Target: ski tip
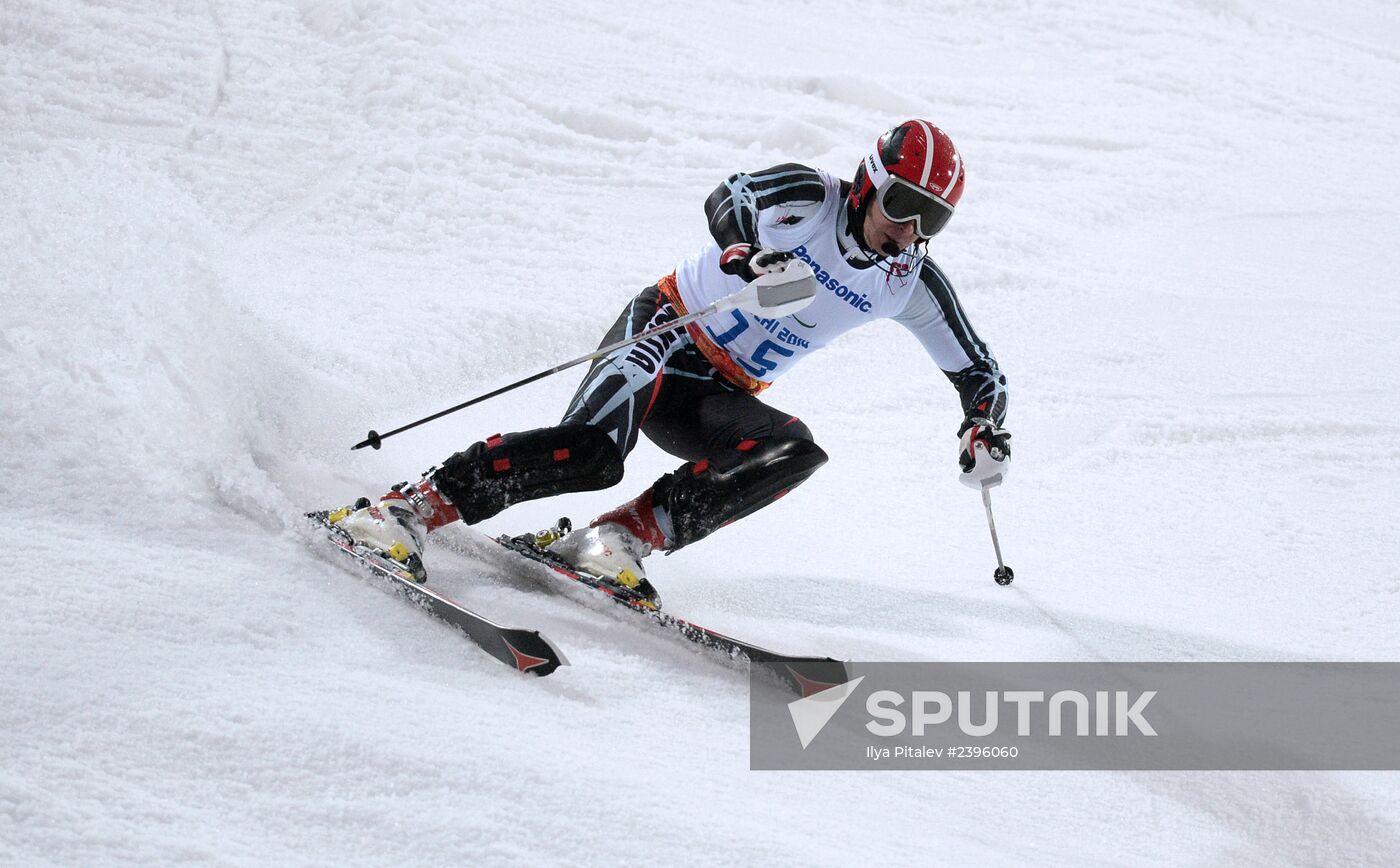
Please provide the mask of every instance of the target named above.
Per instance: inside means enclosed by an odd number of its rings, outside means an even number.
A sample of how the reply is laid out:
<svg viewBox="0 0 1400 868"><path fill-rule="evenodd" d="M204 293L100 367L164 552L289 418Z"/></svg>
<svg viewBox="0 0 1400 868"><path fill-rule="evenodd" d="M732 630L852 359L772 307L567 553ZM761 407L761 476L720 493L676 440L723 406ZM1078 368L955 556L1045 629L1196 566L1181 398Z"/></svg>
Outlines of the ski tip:
<svg viewBox="0 0 1400 868"><path fill-rule="evenodd" d="M846 683L849 679L849 672L845 664L830 658L798 661L789 661L783 664L784 673L779 673L783 680L804 698Z"/></svg>
<svg viewBox="0 0 1400 868"><path fill-rule="evenodd" d="M541 642L547 646L553 654L557 662L555 668L562 666L570 666L570 662L561 650L543 635L537 633Z"/></svg>
<svg viewBox="0 0 1400 868"><path fill-rule="evenodd" d="M501 635L508 657L502 657L503 661L514 666L520 672L542 677L551 674L561 666L569 665L568 660L558 648L544 636L537 631L512 631L515 635Z"/></svg>

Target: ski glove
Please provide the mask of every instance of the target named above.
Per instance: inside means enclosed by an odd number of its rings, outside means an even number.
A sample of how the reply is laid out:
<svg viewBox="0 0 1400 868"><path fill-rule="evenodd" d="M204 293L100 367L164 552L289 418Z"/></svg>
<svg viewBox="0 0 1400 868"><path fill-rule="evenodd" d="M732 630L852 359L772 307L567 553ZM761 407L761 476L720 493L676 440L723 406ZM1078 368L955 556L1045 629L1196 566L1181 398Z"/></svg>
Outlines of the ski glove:
<svg viewBox="0 0 1400 868"><path fill-rule="evenodd" d="M1000 485L1007 471L1010 452L1010 433L997 427L991 420L984 417L968 417L959 429L960 440L959 463L962 470L960 481L972 488L987 488Z"/></svg>
<svg viewBox="0 0 1400 868"><path fill-rule="evenodd" d="M762 274L780 270L783 264L793 259L794 255L790 252L761 247L745 243L737 243L725 248L721 253L719 267L724 273L740 277L746 281L752 281Z"/></svg>

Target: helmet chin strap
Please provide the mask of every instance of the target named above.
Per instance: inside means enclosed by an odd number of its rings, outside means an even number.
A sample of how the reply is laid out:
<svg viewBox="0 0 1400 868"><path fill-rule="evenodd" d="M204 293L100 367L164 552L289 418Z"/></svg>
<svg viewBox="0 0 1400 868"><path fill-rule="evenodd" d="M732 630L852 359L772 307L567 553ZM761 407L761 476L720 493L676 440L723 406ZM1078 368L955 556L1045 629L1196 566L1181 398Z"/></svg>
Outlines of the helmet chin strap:
<svg viewBox="0 0 1400 868"><path fill-rule="evenodd" d="M851 207L848 201L846 209L847 231L855 241L862 253L866 254L868 258L874 260L881 256L880 252L872 249L865 238L864 229L864 219L866 211L870 204L868 199L860 205L859 209Z"/></svg>

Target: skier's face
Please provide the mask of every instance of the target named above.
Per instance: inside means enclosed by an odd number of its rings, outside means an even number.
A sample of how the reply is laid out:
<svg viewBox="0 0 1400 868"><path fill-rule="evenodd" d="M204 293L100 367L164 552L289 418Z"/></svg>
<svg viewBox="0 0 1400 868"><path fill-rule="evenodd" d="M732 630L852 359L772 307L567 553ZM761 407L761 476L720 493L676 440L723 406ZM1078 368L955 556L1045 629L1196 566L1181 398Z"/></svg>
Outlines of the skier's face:
<svg viewBox="0 0 1400 868"><path fill-rule="evenodd" d="M871 207L867 210L863 229L866 242L871 248L888 256L894 256L911 246L917 238L916 225L914 220L897 223L887 219L878 207Z"/></svg>

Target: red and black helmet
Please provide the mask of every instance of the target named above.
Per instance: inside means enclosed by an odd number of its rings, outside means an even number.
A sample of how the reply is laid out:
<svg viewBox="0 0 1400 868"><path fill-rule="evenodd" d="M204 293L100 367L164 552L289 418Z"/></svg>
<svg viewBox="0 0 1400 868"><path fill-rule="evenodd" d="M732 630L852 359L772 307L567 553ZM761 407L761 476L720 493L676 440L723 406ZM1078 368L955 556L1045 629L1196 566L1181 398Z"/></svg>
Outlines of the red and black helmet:
<svg viewBox="0 0 1400 868"><path fill-rule="evenodd" d="M904 122L882 135L858 168L849 195L848 203L855 213L863 213L872 201L878 204L885 216L894 222L916 221L916 230L921 238L929 239L945 226L962 195L965 179L965 169L959 153L947 134L927 121L916 119Z"/></svg>

